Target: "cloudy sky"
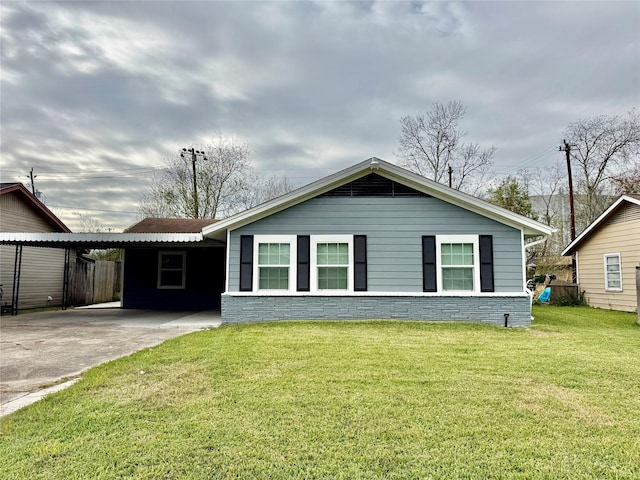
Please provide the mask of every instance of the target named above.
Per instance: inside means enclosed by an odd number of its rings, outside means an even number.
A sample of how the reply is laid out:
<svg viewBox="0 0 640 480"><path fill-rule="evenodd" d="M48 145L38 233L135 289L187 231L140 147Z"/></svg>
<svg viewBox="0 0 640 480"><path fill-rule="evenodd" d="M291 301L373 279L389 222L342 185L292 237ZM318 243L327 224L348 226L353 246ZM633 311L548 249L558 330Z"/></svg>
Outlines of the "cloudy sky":
<svg viewBox="0 0 640 480"><path fill-rule="evenodd" d="M400 117L425 112L435 101L461 100L468 109L462 126L472 141L497 147L495 170L504 175L525 167L551 165L563 155L557 151L565 127L575 120L600 114L621 115L640 104L640 2L628 2L245 2L152 2L19 2L1 1L1 181L29 183L30 168L46 203L73 231L80 230L79 212L118 232L138 220L137 207L152 172L183 147L203 145L220 133L250 143L255 168L266 175L285 175L301 185L373 156L395 162Z"/></svg>

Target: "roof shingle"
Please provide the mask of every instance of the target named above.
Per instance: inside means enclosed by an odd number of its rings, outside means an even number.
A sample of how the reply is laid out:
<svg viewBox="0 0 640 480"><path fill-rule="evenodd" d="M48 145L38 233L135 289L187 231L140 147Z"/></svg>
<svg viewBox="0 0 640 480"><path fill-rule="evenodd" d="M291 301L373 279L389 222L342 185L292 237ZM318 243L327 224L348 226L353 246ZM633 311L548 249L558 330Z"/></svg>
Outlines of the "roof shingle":
<svg viewBox="0 0 640 480"><path fill-rule="evenodd" d="M218 221L214 219L189 219L167 218L146 218L126 229L124 233L200 233L204 227L208 226Z"/></svg>

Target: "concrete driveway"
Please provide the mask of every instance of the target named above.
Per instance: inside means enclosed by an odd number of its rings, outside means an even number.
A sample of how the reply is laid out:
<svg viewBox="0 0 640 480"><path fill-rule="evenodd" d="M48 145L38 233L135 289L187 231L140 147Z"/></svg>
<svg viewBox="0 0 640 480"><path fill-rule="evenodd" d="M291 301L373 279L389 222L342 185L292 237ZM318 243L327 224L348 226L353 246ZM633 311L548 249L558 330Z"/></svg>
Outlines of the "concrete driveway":
<svg viewBox="0 0 640 480"><path fill-rule="evenodd" d="M86 369L190 332L220 326L220 312L183 312L88 308L61 311L45 312L0 317L0 417L37 399L37 393L58 382L63 378L78 377Z"/></svg>

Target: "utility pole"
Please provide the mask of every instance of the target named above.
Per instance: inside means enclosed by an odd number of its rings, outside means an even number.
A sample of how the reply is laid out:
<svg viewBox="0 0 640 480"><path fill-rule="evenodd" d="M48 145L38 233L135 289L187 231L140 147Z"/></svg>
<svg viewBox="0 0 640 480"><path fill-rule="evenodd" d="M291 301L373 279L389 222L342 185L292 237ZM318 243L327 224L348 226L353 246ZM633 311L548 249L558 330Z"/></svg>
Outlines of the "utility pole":
<svg viewBox="0 0 640 480"><path fill-rule="evenodd" d="M571 147L576 145L571 145L565 140L563 140L564 146L559 146L559 151L564 151L566 155L566 159L568 174L569 201L570 205L570 224L571 242L575 239L576 235L575 224L575 216L574 201L572 177L570 159ZM574 251L572 255L572 282L577 284L577 272L576 255Z"/></svg>
<svg viewBox="0 0 640 480"><path fill-rule="evenodd" d="M180 155L182 158L186 158L185 154L191 153L192 168L193 192L193 200L194 206L195 218L199 218L199 207L197 191L197 183L196 162L199 156L206 161L205 152L196 150L193 147L189 149L183 147L182 152Z"/></svg>

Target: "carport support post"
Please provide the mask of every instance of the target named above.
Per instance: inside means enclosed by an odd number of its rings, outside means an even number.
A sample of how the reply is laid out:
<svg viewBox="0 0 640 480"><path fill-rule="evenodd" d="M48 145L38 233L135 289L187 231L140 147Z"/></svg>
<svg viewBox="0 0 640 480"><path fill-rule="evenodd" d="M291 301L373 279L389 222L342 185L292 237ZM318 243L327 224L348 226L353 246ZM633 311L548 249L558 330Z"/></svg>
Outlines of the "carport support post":
<svg viewBox="0 0 640 480"><path fill-rule="evenodd" d="M640 266L639 264L636 268L636 310L638 313L638 325L640 325Z"/></svg>
<svg viewBox="0 0 640 480"><path fill-rule="evenodd" d="M70 258L70 249L65 249L64 269L63 284L62 307L62 311L67 309L69 282Z"/></svg>
<svg viewBox="0 0 640 480"><path fill-rule="evenodd" d="M11 315L17 315L18 311L19 293L20 280L21 272L22 250L23 249L22 245L17 244L16 247L14 262L14 272L13 281L12 296L11 311Z"/></svg>

